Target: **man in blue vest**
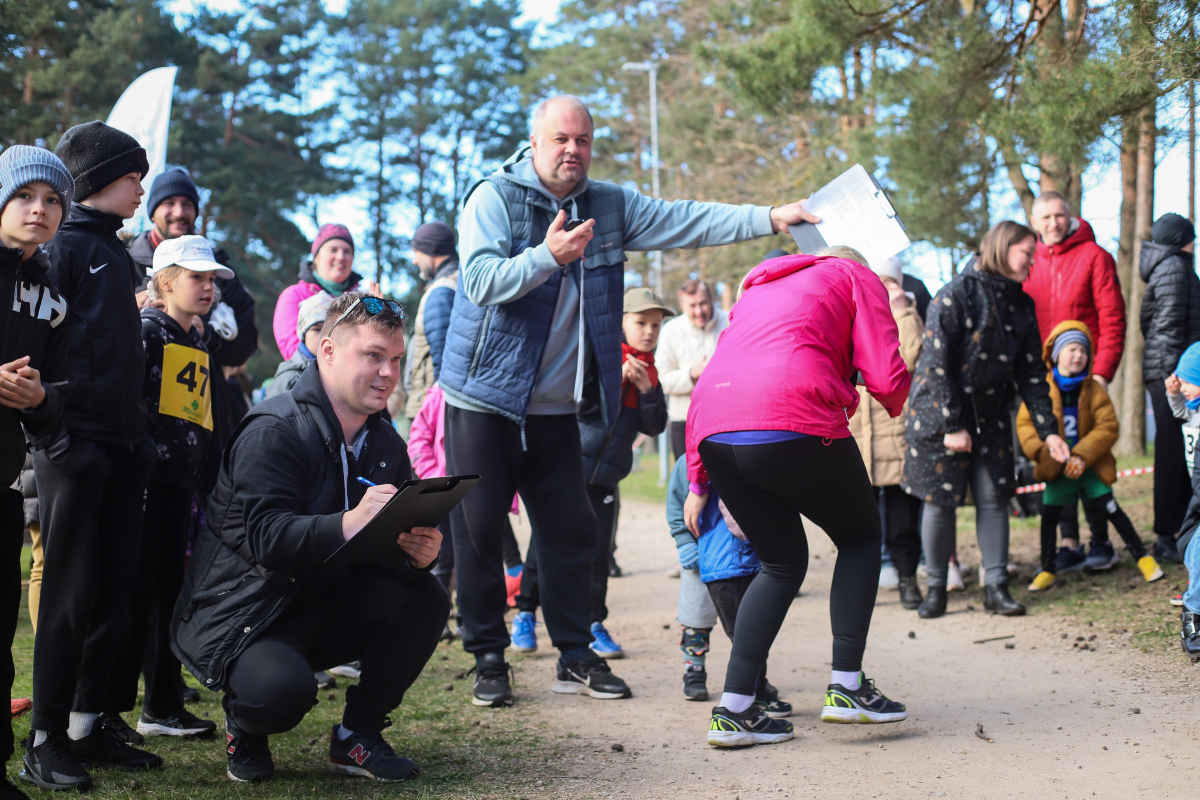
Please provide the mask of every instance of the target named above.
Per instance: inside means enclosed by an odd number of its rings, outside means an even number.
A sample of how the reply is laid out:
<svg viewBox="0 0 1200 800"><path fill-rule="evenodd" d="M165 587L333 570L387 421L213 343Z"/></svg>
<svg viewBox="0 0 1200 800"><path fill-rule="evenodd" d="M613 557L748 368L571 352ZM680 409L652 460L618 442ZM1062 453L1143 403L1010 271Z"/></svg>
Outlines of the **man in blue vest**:
<svg viewBox="0 0 1200 800"><path fill-rule="evenodd" d="M817 220L798 203L777 207L657 200L616 184L588 180L593 138L593 119L581 100L563 94L540 103L533 114L530 142L469 194L459 225L460 274L438 381L445 392L447 461L450 474L479 474L484 478L461 506L465 534L455 536L455 559L464 648L476 656L473 704L500 708L514 702L504 650L511 642L504 620L506 594L501 549L505 518L516 490L523 498L537 543L540 593L548 633L561 654L552 691L609 699L631 697L630 689L590 648L590 563L598 528L587 498L575 411L589 370L599 377L601 411L608 426L617 418L621 379L622 305L626 252L727 244L785 231L788 224Z"/></svg>

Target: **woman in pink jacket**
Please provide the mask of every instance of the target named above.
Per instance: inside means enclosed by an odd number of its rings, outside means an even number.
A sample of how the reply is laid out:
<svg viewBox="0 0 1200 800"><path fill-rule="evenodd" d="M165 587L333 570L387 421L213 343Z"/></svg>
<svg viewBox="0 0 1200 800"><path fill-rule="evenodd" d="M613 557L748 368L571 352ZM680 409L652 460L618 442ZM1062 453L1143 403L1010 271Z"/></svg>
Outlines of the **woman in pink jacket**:
<svg viewBox="0 0 1200 800"><path fill-rule="evenodd" d="M791 723L767 717L754 702L757 676L807 571L809 553L801 513L823 529L839 549L829 602L834 640L831 678L821 719L830 722L894 722L906 718L905 706L884 697L860 670L877 589L880 568L881 526L877 503L861 456L847 426L858 405L857 378L894 418L901 413L910 384L886 290L877 275L862 265L844 258L798 255L765 260L743 280L744 294L731 311L730 322L693 392L687 423L687 458L690 492L685 505L685 520L693 535L711 483L759 555L762 565L739 610L721 705L713 710L708 742L716 747L779 742L793 737Z"/></svg>

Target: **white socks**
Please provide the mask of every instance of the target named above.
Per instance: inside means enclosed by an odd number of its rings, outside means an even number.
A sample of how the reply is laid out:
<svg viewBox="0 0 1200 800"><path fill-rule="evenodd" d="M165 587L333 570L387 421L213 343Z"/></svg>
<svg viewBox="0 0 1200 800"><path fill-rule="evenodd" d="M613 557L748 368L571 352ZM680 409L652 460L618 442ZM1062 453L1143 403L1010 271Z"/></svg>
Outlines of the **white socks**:
<svg viewBox="0 0 1200 800"><path fill-rule="evenodd" d="M36 747L44 743L48 736L48 732L46 731L37 730L33 732L34 734L34 739L33 746Z"/></svg>
<svg viewBox="0 0 1200 800"><path fill-rule="evenodd" d="M754 703L755 697L751 695L736 694L727 692L723 692L720 703L721 706L734 713L740 713L746 710Z"/></svg>
<svg viewBox="0 0 1200 800"><path fill-rule="evenodd" d="M100 714L94 714L74 711L70 713L69 722L69 726L67 731L68 737L72 740L78 740L84 738L92 732L93 725Z"/></svg>
<svg viewBox="0 0 1200 800"><path fill-rule="evenodd" d="M339 724L337 734L339 740L344 740L352 736L354 732L349 730L343 725Z"/></svg>
<svg viewBox="0 0 1200 800"><path fill-rule="evenodd" d="M839 684L851 691L858 689L861 685L861 672L856 672L836 671L831 672L830 684Z"/></svg>

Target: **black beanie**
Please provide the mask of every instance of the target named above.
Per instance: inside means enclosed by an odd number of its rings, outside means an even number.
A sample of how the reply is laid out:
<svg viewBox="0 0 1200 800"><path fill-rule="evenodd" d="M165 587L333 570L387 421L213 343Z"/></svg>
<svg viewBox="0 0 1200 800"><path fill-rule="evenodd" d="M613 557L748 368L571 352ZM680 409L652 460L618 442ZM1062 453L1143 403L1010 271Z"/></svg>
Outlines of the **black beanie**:
<svg viewBox="0 0 1200 800"><path fill-rule="evenodd" d="M147 215L152 217L157 206L170 197L177 196L182 196L191 200L198 210L200 202L197 187L186 170L180 167L173 167L167 169L155 178L150 191L147 206Z"/></svg>
<svg viewBox="0 0 1200 800"><path fill-rule="evenodd" d="M81 201L97 193L123 176L136 171L144 177L149 170L146 150L131 136L98 120L73 126L63 136L55 150L55 154L62 160L74 179L76 188L75 199Z"/></svg>
<svg viewBox="0 0 1200 800"><path fill-rule="evenodd" d="M1187 219L1175 213L1165 213L1153 224L1152 233L1152 238L1155 243L1169 246L1182 247L1195 240L1196 236L1193 224Z"/></svg>
<svg viewBox="0 0 1200 800"><path fill-rule="evenodd" d="M456 254L455 232L451 227L442 222L430 222L419 226L414 233L411 244L413 250L432 256L450 256Z"/></svg>

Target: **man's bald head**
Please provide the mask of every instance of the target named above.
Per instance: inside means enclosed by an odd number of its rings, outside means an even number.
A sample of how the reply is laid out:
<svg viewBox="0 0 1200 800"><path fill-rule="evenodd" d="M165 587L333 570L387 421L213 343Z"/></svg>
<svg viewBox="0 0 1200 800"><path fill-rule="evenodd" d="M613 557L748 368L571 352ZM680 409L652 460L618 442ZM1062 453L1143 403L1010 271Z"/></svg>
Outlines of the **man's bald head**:
<svg viewBox="0 0 1200 800"><path fill-rule="evenodd" d="M541 182L559 198L565 198L585 178L590 167L594 125L592 117L586 106L579 98L569 95L560 95L541 101L534 110L530 140L532 145L534 168Z"/></svg>

